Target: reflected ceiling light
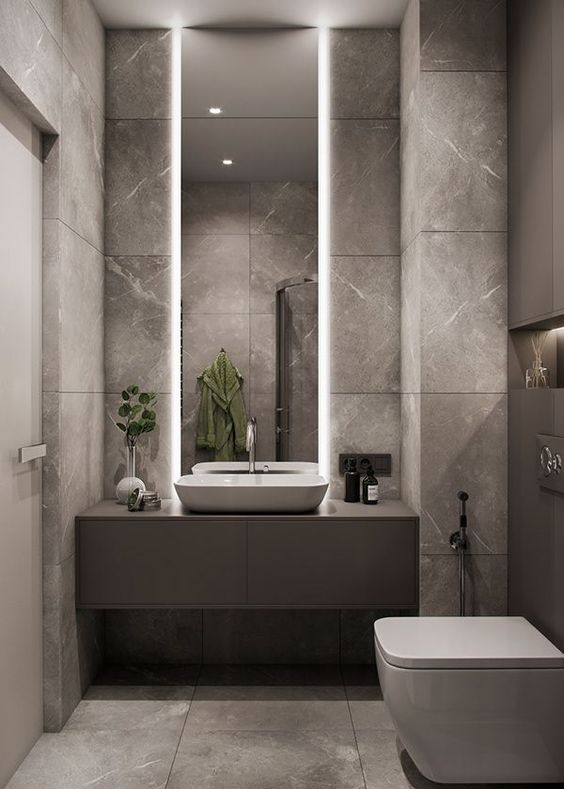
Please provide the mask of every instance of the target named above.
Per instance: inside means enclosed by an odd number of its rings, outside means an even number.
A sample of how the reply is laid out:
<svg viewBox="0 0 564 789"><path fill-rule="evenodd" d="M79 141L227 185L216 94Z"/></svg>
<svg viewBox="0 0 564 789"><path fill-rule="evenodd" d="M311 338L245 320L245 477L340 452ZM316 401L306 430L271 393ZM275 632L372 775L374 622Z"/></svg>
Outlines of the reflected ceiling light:
<svg viewBox="0 0 564 789"><path fill-rule="evenodd" d="M210 107L208 108L208 112L213 115L217 115L222 114L223 111L221 107L217 107L213 106L215 107Z"/></svg>
<svg viewBox="0 0 564 789"><path fill-rule="evenodd" d="M233 164L233 160L229 159L223 159L222 161L222 165L226 166L230 166Z"/></svg>

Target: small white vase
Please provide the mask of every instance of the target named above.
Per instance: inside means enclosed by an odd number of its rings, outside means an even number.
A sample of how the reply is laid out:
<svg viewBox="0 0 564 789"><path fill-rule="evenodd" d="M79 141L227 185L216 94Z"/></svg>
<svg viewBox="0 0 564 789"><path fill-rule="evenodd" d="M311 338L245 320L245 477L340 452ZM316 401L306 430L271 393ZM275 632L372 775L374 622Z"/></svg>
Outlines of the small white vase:
<svg viewBox="0 0 564 789"><path fill-rule="evenodd" d="M144 490L146 489L145 483L135 475L136 457L136 447L127 445L127 476L122 479L116 487L116 497L119 504L127 504L131 491L137 488Z"/></svg>

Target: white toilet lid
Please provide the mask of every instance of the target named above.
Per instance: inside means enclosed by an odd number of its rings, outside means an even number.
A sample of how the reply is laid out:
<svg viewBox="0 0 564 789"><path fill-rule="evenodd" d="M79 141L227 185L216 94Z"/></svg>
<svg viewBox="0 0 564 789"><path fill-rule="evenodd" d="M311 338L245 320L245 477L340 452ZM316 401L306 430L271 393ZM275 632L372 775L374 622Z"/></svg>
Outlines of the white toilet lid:
<svg viewBox="0 0 564 789"><path fill-rule="evenodd" d="M564 667L564 654L558 649L523 617L391 617L375 621L374 629L376 642L384 659L394 666L409 668L511 668L528 667L547 668Z"/></svg>

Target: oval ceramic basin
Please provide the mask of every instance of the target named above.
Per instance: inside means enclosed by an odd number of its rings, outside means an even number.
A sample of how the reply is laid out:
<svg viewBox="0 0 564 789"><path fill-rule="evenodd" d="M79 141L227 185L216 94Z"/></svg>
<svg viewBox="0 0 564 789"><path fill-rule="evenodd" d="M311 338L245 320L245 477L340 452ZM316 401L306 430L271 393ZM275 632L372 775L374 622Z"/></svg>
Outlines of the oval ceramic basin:
<svg viewBox="0 0 564 789"><path fill-rule="evenodd" d="M324 478L318 475L306 474L280 474L271 473L254 475L234 474L197 474L182 476L175 484L176 491L183 505L192 511L216 513L231 513L278 512L282 513L311 511L318 507L327 492L328 484Z"/></svg>
<svg viewBox="0 0 564 789"><path fill-rule="evenodd" d="M292 462L270 461L256 461L255 467L257 472L263 472L264 467L268 466L270 473L297 474L318 474L318 464L311 462ZM244 474L248 473L248 461L237 461L235 462L203 462L196 464L192 467L192 474L196 475L205 474Z"/></svg>

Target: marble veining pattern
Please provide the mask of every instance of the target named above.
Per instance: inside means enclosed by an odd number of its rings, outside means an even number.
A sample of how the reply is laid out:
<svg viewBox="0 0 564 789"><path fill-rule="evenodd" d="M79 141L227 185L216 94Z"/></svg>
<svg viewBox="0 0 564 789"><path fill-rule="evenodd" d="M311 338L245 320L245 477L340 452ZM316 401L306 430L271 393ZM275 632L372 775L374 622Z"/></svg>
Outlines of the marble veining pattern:
<svg viewBox="0 0 564 789"><path fill-rule="evenodd" d="M170 30L108 30L106 36L106 117L112 119L162 119L171 117L171 40L172 34Z"/></svg>
<svg viewBox="0 0 564 789"><path fill-rule="evenodd" d="M182 308L184 313L206 314L249 313L249 237L242 235L228 235L193 236L182 237Z"/></svg>
<svg viewBox="0 0 564 789"><path fill-rule="evenodd" d="M207 236L249 234L250 210L250 183L189 183L183 188L182 197L182 235L202 235Z"/></svg>
<svg viewBox="0 0 564 789"><path fill-rule="evenodd" d="M317 235L317 183L306 182L302 183L288 182L283 183L261 182L251 183L250 194L250 233L254 235Z"/></svg>
<svg viewBox="0 0 564 789"><path fill-rule="evenodd" d="M421 0L421 69L427 71L504 71L506 62L506 2L498 0Z"/></svg>
<svg viewBox="0 0 564 789"><path fill-rule="evenodd" d="M331 167L331 251L333 255L399 255L399 211L400 189L399 150L399 120L332 120L331 125L332 162Z"/></svg>
<svg viewBox="0 0 564 789"><path fill-rule="evenodd" d="M113 256L122 255L170 255L170 220L171 202L170 153L170 120L106 120L106 167L107 183L106 206L106 253Z"/></svg>
<svg viewBox="0 0 564 789"><path fill-rule="evenodd" d="M106 392L120 392L129 385L134 383L149 391L170 392L170 257L139 256L135 257L106 257L105 293L105 358Z"/></svg>
<svg viewBox="0 0 564 789"><path fill-rule="evenodd" d="M332 393L398 392L400 387L400 317L399 313L400 291L400 262L398 257L350 257L332 258L331 275L332 313L331 353Z"/></svg>
<svg viewBox="0 0 564 789"><path fill-rule="evenodd" d="M100 111L104 113L105 105L104 75L105 31L97 12L90 0L62 0L63 52Z"/></svg>
<svg viewBox="0 0 564 789"><path fill-rule="evenodd" d="M250 284L251 312L275 314L275 287L277 282L293 276L315 274L317 270L317 237L310 235L252 235L251 239L250 256Z"/></svg>
<svg viewBox="0 0 564 789"><path fill-rule="evenodd" d="M350 29L339 30L333 29L331 33L331 118L399 118L399 35L397 30L387 29Z"/></svg>

